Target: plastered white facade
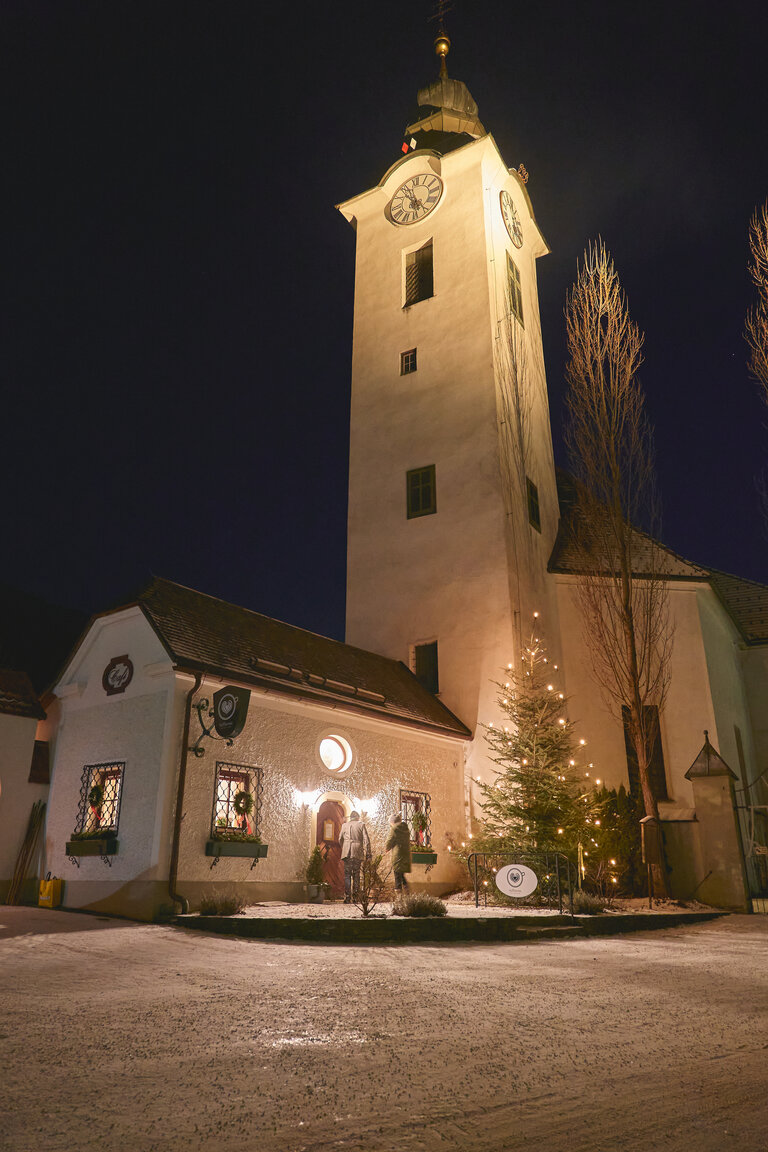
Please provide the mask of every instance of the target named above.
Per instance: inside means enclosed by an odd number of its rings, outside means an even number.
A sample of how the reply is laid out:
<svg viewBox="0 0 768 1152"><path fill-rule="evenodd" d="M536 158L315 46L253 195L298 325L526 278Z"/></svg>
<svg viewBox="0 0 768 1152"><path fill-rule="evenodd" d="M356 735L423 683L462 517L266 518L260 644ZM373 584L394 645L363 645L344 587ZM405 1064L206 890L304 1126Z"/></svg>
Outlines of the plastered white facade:
<svg viewBox="0 0 768 1152"><path fill-rule="evenodd" d="M702 747L705 732L738 777L752 780L759 773L752 739L747 687L742 671L743 648L736 630L708 583L680 581L669 583L670 617L674 632L669 689L660 725L669 800L660 804L662 819L686 811L693 813L693 788L684 777ZM559 598L562 645L562 681L568 700L569 717L577 722L576 736L587 738L588 759L594 763L594 772L609 788L627 784L626 754L621 719L605 701L591 673L591 658L575 593L575 578L558 574L555 578ZM742 752L737 749L736 726L741 734Z"/></svg>
<svg viewBox="0 0 768 1152"><path fill-rule="evenodd" d="M230 748L222 739L206 737L199 743L204 755L188 754L179 845L177 890L194 908L209 891L241 890L247 898L303 898L306 861L316 841L316 813L325 796L338 796L348 813L354 805L364 812L375 850L383 850L389 817L400 808L400 787L430 794L433 845L440 855L429 875L417 864L411 879L444 889L455 880L456 871L446 846L461 838L465 821L463 787L463 742L384 720L370 719L343 708L311 703L253 689L246 727ZM46 867L65 880L65 906L95 908L148 919L171 904L168 883L186 703L195 679L177 671L139 608L97 619L56 689L60 707L46 838ZM263 788L259 833L269 853L251 869L251 859L222 857L214 866L205 852L212 830L216 767L218 762L260 768ZM65 847L75 829L84 767L105 762L124 764L117 851L108 864L100 857L79 856L79 865L69 858ZM323 768L316 751L320 737L330 732L346 737L354 751L353 766L342 782ZM134 666L134 677L123 694L107 696L102 683L103 670L114 656L128 655ZM200 728L196 704L230 681L205 675L192 698L189 745L196 744Z"/></svg>
<svg viewBox="0 0 768 1152"><path fill-rule="evenodd" d="M485 136L441 157L429 151L413 152L388 171L380 185L340 207L357 232L354 343L353 349L348 540L347 641L407 662L412 644L438 639L440 699L471 728L490 717L495 694L493 684L509 661L515 662L535 609L555 617L545 570L557 529L558 513L537 298L535 260L547 251L520 178L505 167L492 137ZM524 370L526 456L511 500L502 396L505 385L502 347L510 329L516 334L518 362ZM385 211L395 191L409 176L432 171L444 182L439 206L418 224L398 228ZM434 296L403 308L405 254L432 239L434 252ZM406 515L406 472L432 463L436 470L437 513L408 519ZM507 253L513 258L521 277L524 327L510 319L507 299ZM523 247L514 247L503 222L498 195L504 189L512 196L523 227ZM538 487L542 532L529 525L525 488L526 473ZM488 778L490 769L482 736L470 749L466 771ZM400 353L417 348L417 372L400 376Z"/></svg>

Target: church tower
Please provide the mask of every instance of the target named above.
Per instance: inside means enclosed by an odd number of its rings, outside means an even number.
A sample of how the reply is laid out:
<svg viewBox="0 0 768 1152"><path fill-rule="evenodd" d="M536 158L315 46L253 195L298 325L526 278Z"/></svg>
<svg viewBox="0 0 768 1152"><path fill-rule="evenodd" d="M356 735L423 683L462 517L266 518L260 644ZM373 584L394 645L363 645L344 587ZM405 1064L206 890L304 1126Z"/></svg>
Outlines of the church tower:
<svg viewBox="0 0 768 1152"><path fill-rule="evenodd" d="M546 572L558 525L558 508L537 295L536 260L549 251L534 216L523 169L508 169L465 84L447 76L448 38L442 29L434 44L441 61L440 77L418 93L418 113L406 130L402 153L376 186L338 206L357 232L352 376L346 641L403 661L472 729L495 715L496 682L514 664L537 611L548 643L556 658L556 609ZM478 732L467 765L473 776L490 777L483 735Z"/></svg>

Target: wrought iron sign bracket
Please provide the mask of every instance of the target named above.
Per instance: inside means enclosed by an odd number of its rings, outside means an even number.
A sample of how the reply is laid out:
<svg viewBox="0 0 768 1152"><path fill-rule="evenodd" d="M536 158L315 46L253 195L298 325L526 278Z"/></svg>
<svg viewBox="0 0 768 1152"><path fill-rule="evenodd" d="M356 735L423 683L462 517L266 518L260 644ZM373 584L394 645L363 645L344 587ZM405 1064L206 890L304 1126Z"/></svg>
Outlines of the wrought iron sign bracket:
<svg viewBox="0 0 768 1152"><path fill-rule="evenodd" d="M214 717L214 712L210 705L208 698L201 698L194 706L197 713L201 729L201 732L194 744L190 746L189 750L198 758L205 755L205 748L201 746L203 740L207 737L213 740L218 740L222 739L215 734L215 727L213 723L207 728L203 718L204 714L209 718ZM228 739L224 742L228 748L233 745L233 739Z"/></svg>
<svg viewBox="0 0 768 1152"><path fill-rule="evenodd" d="M80 861L78 857L72 856L68 856L68 860L73 864L79 868L80 866Z"/></svg>

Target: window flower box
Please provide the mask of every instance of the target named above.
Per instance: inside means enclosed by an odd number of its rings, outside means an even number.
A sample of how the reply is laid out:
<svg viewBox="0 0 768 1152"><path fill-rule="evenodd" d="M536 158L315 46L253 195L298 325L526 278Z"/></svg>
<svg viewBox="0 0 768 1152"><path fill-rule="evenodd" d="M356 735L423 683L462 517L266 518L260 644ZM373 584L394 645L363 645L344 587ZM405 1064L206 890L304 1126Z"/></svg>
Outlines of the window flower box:
<svg viewBox="0 0 768 1152"><path fill-rule="evenodd" d="M437 862L437 853L431 849L417 848L412 848L411 855L412 863L417 864L425 864L429 866L434 866Z"/></svg>
<svg viewBox="0 0 768 1152"><path fill-rule="evenodd" d="M218 858L224 856L256 859L268 857L268 845L257 840L237 839L223 839L213 838L206 841L205 856Z"/></svg>
<svg viewBox="0 0 768 1152"><path fill-rule="evenodd" d="M112 856L118 854L118 840L114 837L96 838L92 836L85 838L76 838L67 842L65 849L66 855L71 857L94 856Z"/></svg>

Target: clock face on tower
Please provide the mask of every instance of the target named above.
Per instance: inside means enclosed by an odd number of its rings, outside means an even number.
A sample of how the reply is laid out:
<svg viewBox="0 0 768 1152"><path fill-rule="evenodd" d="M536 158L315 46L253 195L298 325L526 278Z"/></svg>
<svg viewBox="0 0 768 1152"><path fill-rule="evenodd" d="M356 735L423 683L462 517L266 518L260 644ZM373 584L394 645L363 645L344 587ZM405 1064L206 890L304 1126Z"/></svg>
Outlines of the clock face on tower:
<svg viewBox="0 0 768 1152"><path fill-rule="evenodd" d="M422 220L436 207L442 195L443 185L439 177L431 173L416 175L401 185L394 194L389 205L389 215L392 222L398 225L408 225Z"/></svg>
<svg viewBox="0 0 768 1152"><path fill-rule="evenodd" d="M518 248L522 248L523 240L522 228L518 214L511 196L507 191L500 192L500 203L501 211L507 231L513 243Z"/></svg>

